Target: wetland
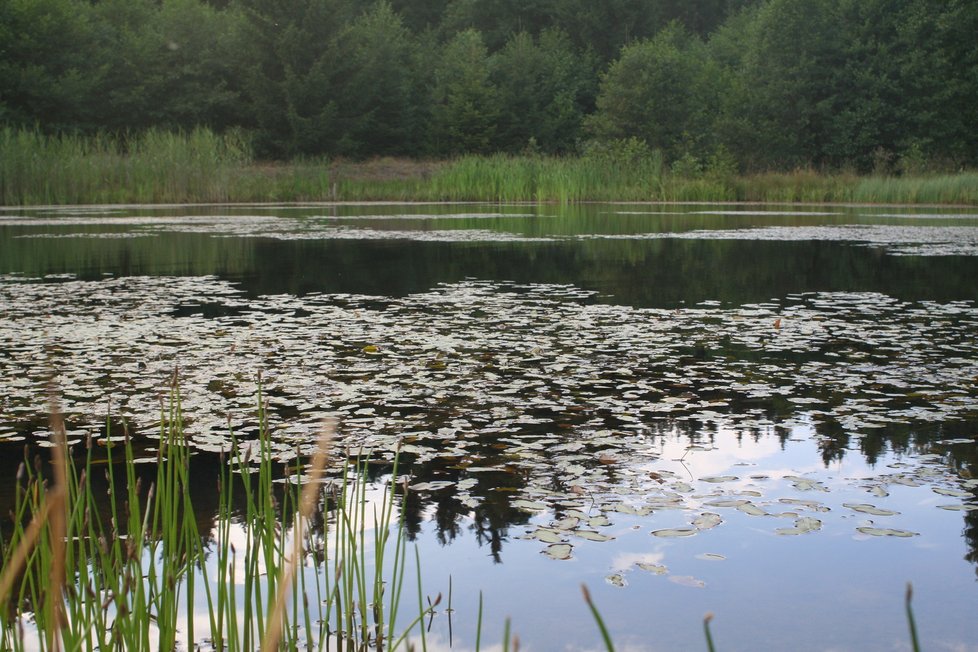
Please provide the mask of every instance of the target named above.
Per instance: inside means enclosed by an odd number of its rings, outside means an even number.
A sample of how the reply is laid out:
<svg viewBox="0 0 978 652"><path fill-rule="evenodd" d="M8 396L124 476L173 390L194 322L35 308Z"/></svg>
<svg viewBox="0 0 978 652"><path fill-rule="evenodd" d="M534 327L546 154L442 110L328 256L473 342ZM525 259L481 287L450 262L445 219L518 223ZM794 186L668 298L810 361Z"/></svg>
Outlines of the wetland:
<svg viewBox="0 0 978 652"><path fill-rule="evenodd" d="M405 489L396 500L409 540L419 548L425 589L432 595L453 586L452 612L437 608L425 643L433 649L473 650L480 591L490 629L509 618L525 649L597 650L601 639L578 588L587 584L621 650L671 650L700 646L703 614L711 612L719 649L902 649L908 646L902 605L905 583L913 582L918 626L926 649L977 650L978 539L978 211L945 207L664 204L376 204L199 205L5 208L0 211L0 478L0 513L11 509L18 466L25 456L45 452L49 385L54 378L73 451L123 429L152 452L160 435L161 401L176 370L179 379L198 528L210 547L217 540L213 479L221 473L224 451L252 446L261 425L255 415L259 386L274 460L283 469L301 467L313 453L323 419L338 419L334 455L368 457L365 479L381 494L396 455Z"/></svg>

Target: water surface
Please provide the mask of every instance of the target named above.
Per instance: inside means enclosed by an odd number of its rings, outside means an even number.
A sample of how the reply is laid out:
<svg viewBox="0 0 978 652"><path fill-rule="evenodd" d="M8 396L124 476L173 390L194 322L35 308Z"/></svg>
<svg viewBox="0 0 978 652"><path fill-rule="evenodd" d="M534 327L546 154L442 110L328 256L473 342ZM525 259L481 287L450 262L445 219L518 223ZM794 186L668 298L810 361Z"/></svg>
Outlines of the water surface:
<svg viewBox="0 0 978 652"><path fill-rule="evenodd" d="M177 366L201 479L228 442L228 421L244 439L255 432L258 377L269 406L278 455L283 461L307 453L324 416L340 416L342 445L377 457L379 481L398 447L413 487L402 507L425 564L426 590L444 592L451 575L455 601L450 640L445 612L433 621L431 636L447 649L472 649L478 590L485 596L488 640L497 640L508 616L525 649L595 649L600 640L578 590L586 582L622 649L681 649L701 646L701 616L714 612L714 634L722 649L908 649L902 602L906 581L914 582L920 633L928 649L976 649L978 526L975 471L978 419L978 212L962 209L602 204L576 207L462 205L204 206L5 209L0 215L0 461L11 478L24 450L45 437L48 379L56 376L73 442L104 435L106 420L151 442L159 426L159 398Z"/></svg>

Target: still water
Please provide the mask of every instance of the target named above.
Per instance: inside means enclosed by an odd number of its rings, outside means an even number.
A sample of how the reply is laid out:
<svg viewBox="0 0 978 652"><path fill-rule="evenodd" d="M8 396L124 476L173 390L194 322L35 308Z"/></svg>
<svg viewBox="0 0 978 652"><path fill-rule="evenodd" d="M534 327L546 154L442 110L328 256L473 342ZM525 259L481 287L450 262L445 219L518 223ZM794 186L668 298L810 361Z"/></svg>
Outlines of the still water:
<svg viewBox="0 0 978 652"><path fill-rule="evenodd" d="M579 590L587 584L621 650L703 649L702 617L714 612L713 633L721 650L909 650L903 600L906 582L913 582L918 626L926 650L978 650L978 583L978 210L823 206L374 204L370 205L192 206L3 209L0 213L0 477L12 477L24 453L46 437L47 386L55 375L73 442L103 435L107 421L152 441L159 426L159 395L178 366L184 408L198 454L192 464L205 506L230 424L243 438L254 433L259 374L281 461L307 454L324 417L339 416L342 447L371 452L382 470L399 447L412 490L401 506L423 561L425 589L433 595L453 584L452 628L444 611L434 619L427 643L433 649L472 650L479 591L485 603L483 641L498 642L507 617L525 650L598 650L601 640ZM10 493L0 486L0 508L6 514Z"/></svg>

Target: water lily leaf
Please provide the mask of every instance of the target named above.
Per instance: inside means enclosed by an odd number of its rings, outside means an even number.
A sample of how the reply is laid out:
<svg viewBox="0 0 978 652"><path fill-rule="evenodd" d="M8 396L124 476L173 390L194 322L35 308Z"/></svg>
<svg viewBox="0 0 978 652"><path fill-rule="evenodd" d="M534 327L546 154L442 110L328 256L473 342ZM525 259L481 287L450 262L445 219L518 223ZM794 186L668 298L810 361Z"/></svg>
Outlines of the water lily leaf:
<svg viewBox="0 0 978 652"><path fill-rule="evenodd" d="M779 528L775 530L776 534L781 535L799 535L820 530L822 526L822 522L818 519L810 517L802 517L795 520L794 527L788 528Z"/></svg>
<svg viewBox="0 0 978 652"><path fill-rule="evenodd" d="M854 511L879 516L888 516L899 515L899 512L882 508L879 508L869 504L865 504L843 503L843 506Z"/></svg>
<svg viewBox="0 0 978 652"><path fill-rule="evenodd" d="M965 498L971 498L975 495L966 491L941 487L934 487L932 492L945 496Z"/></svg>
<svg viewBox="0 0 978 652"><path fill-rule="evenodd" d="M595 531L587 530L578 530L571 532L576 536L588 540L601 542L611 540L615 538Z"/></svg>
<svg viewBox="0 0 978 652"><path fill-rule="evenodd" d="M435 491L447 488L453 486L455 483L451 481L432 481L428 482L417 483L409 486L411 489L417 491Z"/></svg>
<svg viewBox="0 0 978 652"><path fill-rule="evenodd" d="M705 505L713 507L724 508L732 507L734 508L739 507L749 502L747 499L716 499L704 503Z"/></svg>
<svg viewBox="0 0 978 652"><path fill-rule="evenodd" d="M857 531L864 534L872 536L908 537L919 536L919 533L909 531L900 529L881 528L870 526L857 527Z"/></svg>
<svg viewBox="0 0 978 652"><path fill-rule="evenodd" d="M535 539L545 543L561 543L565 541L565 538L559 532L546 528L538 528L527 536L530 538Z"/></svg>
<svg viewBox="0 0 978 652"><path fill-rule="evenodd" d="M695 556L697 559L709 561L722 561L727 559L724 555L716 553L703 553Z"/></svg>
<svg viewBox="0 0 978 652"><path fill-rule="evenodd" d="M737 506L736 509L752 516L766 516L770 514L752 502L747 501L743 504Z"/></svg>
<svg viewBox="0 0 978 652"><path fill-rule="evenodd" d="M831 509L816 501L813 501L800 499L782 498L778 502L785 504L800 506L818 512L827 512Z"/></svg>
<svg viewBox="0 0 978 652"><path fill-rule="evenodd" d="M785 476L785 479L791 481L794 487L800 491L818 491L827 492L828 490L821 481L814 480L797 476Z"/></svg>
<svg viewBox="0 0 978 652"><path fill-rule="evenodd" d="M651 513L652 509L649 507L637 507L639 508L624 504L617 504L614 511L624 514L640 516L645 516Z"/></svg>
<svg viewBox="0 0 978 652"><path fill-rule="evenodd" d="M738 480L738 477L734 476L726 475L721 476L711 476L701 477L699 481L710 483L721 483L733 481Z"/></svg>
<svg viewBox="0 0 978 652"><path fill-rule="evenodd" d="M570 544L562 543L555 543L548 546L542 553L555 560L563 560L570 559L572 555L572 547Z"/></svg>
<svg viewBox="0 0 978 652"><path fill-rule="evenodd" d="M636 565L639 569L658 575L664 575L668 573L668 568L663 565L645 562L637 562Z"/></svg>
<svg viewBox="0 0 978 652"><path fill-rule="evenodd" d="M723 522L721 517L717 514L708 512L704 512L695 518L692 523L694 527L700 530L712 529Z"/></svg>
<svg viewBox="0 0 978 652"><path fill-rule="evenodd" d="M868 489L869 493L873 494L874 496L881 497L886 497L890 495L883 486L878 485L874 485Z"/></svg>
<svg viewBox="0 0 978 652"><path fill-rule="evenodd" d="M553 527L558 530L570 530L576 527L580 524L581 518L574 516L564 518L554 523L553 522Z"/></svg>
<svg viewBox="0 0 978 652"><path fill-rule="evenodd" d="M658 537L667 538L686 537L693 536L699 531L694 528L666 528L657 530L651 532L652 535Z"/></svg>
<svg viewBox="0 0 978 652"><path fill-rule="evenodd" d="M613 586L618 587L623 587L627 585L625 578L620 574L614 574L606 577L605 579L607 583Z"/></svg>
<svg viewBox="0 0 978 652"><path fill-rule="evenodd" d="M548 508L546 504L536 501L532 501L521 499L517 499L510 504L515 508L530 511L543 511Z"/></svg>

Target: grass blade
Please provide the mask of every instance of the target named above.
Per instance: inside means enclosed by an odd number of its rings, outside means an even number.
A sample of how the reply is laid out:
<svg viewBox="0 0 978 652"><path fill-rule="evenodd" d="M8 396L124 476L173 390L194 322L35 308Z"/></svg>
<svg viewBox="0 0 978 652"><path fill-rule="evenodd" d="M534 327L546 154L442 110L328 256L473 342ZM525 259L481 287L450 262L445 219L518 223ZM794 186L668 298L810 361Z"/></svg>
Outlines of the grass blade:
<svg viewBox="0 0 978 652"><path fill-rule="evenodd" d="M920 647L915 620L912 608L912 602L913 588L911 583L908 583L906 591L905 600L906 611L911 639L912 648L914 652L920 652Z"/></svg>
<svg viewBox="0 0 978 652"><path fill-rule="evenodd" d="M601 616L593 602L586 585L582 584L582 591L585 601L590 609L602 635L604 643L608 652L614 652L614 646L606 626Z"/></svg>

